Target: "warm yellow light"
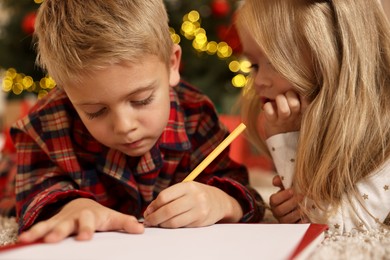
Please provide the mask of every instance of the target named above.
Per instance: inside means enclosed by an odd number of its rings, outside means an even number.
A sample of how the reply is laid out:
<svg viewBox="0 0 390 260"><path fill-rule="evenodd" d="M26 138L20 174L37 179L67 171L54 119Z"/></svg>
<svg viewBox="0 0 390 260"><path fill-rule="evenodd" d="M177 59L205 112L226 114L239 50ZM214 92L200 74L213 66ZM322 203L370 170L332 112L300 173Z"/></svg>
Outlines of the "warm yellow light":
<svg viewBox="0 0 390 260"><path fill-rule="evenodd" d="M211 41L210 43L209 41L206 47L207 51L208 54L212 55L216 53L217 51L217 43L215 41Z"/></svg>
<svg viewBox="0 0 390 260"><path fill-rule="evenodd" d="M250 62L246 60L242 60L240 63L240 70L245 73L249 73L251 70L251 64Z"/></svg>
<svg viewBox="0 0 390 260"><path fill-rule="evenodd" d="M7 76L3 78L2 85L2 89L7 92L11 91L13 84L13 79Z"/></svg>
<svg viewBox="0 0 390 260"><path fill-rule="evenodd" d="M232 54L232 50L230 46L225 42L220 42L218 45L218 51L217 53L218 57L223 58L227 58L231 56Z"/></svg>
<svg viewBox="0 0 390 260"><path fill-rule="evenodd" d="M20 83L15 83L14 85L13 83L12 89L13 93L17 95L21 94L24 89L22 84Z"/></svg>
<svg viewBox="0 0 390 260"><path fill-rule="evenodd" d="M229 63L229 68L231 71L236 73L237 72L240 70L240 63L237 61L235 60Z"/></svg>
<svg viewBox="0 0 390 260"><path fill-rule="evenodd" d="M55 80L54 82L53 78L49 77L44 78L46 79L46 87L49 89L51 89L55 87L56 85Z"/></svg>
<svg viewBox="0 0 390 260"><path fill-rule="evenodd" d="M184 32L189 34L193 34L194 30L195 32L195 27L193 23L187 21L183 23L181 28Z"/></svg>
<svg viewBox="0 0 390 260"><path fill-rule="evenodd" d="M175 44L179 44L181 40L180 36L177 34L171 34L171 38L172 40Z"/></svg>
<svg viewBox="0 0 390 260"><path fill-rule="evenodd" d="M30 76L26 76L22 79L22 83L24 87L24 89L30 88L33 84L34 82L32 77Z"/></svg>
<svg viewBox="0 0 390 260"><path fill-rule="evenodd" d="M199 34L197 34L195 38L195 40L199 46L203 46L207 44L207 36L205 34L201 33Z"/></svg>
<svg viewBox="0 0 390 260"><path fill-rule="evenodd" d="M234 77L233 76L232 83L234 87L241 88L245 86L247 81L245 76L241 74L239 74Z"/></svg>
<svg viewBox="0 0 390 260"><path fill-rule="evenodd" d="M39 99L47 95L49 93L45 90L40 90L38 94L38 99Z"/></svg>
<svg viewBox="0 0 390 260"><path fill-rule="evenodd" d="M14 68L10 68L5 72L5 76L7 77L11 77L9 78L14 79L16 77L17 73L15 69Z"/></svg>
<svg viewBox="0 0 390 260"><path fill-rule="evenodd" d="M198 12L194 10L192 11L189 13L188 12L187 19L190 21L194 23L198 21L199 21L200 17L200 16L199 12Z"/></svg>

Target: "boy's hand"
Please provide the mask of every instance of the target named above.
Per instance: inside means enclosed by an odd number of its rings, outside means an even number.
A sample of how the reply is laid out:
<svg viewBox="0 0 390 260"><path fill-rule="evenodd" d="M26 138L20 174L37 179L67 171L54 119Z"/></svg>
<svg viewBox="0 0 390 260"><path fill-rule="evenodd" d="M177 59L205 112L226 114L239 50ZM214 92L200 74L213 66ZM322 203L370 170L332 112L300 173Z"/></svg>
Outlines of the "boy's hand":
<svg viewBox="0 0 390 260"><path fill-rule="evenodd" d="M264 125L265 133L265 137L268 138L274 135L288 132L299 131L301 123L301 118L303 113L307 106L308 102L304 98L300 98L296 92L290 90L284 94L276 96L275 100L266 102L263 106L263 111L265 120Z"/></svg>
<svg viewBox="0 0 390 260"><path fill-rule="evenodd" d="M304 217L300 209L299 204L303 199L303 196L294 194L294 192L291 188L287 189L284 189L280 176L276 175L273 179L273 185L280 188L278 192L270 196L270 205L273 216L281 223L307 223L309 222L306 217Z"/></svg>
<svg viewBox="0 0 390 260"><path fill-rule="evenodd" d="M49 219L38 223L33 226L27 231L23 232L18 239L21 242L29 243L41 239L45 242L51 243L60 241L73 234L76 234L76 240L90 240L92 237L95 231L110 231L123 230L129 233L143 233L144 229L143 225L139 223L135 217L123 214L108 208L90 199L79 198L72 201L67 204L55 215Z"/></svg>
<svg viewBox="0 0 390 260"><path fill-rule="evenodd" d="M241 207L237 201L223 191L215 187L192 181L191 182L179 183L168 188L162 191L154 201L149 205L144 214L145 219L144 224L147 226L156 226L168 228L191 227L196 227L212 225L220 221L227 222L238 222L242 217L243 213Z"/></svg>

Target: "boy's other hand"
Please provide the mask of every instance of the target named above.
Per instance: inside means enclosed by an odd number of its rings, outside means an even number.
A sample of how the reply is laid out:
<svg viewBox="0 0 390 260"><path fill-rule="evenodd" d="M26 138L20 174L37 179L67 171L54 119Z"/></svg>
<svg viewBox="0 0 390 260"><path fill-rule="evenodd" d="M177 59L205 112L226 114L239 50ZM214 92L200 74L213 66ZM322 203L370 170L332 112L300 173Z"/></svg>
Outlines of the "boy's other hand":
<svg viewBox="0 0 390 260"><path fill-rule="evenodd" d="M58 242L75 233L77 240L90 240L92 237L95 231L117 231L122 230L129 233L135 233L133 234L143 233L144 227L135 217L123 214L108 208L90 199L79 198L72 201L67 204L55 215L49 219L38 223L32 226L29 230L24 232L19 236L18 241L27 243L36 241L41 239L45 242L50 243Z"/></svg>
<svg viewBox="0 0 390 260"><path fill-rule="evenodd" d="M279 175L278 175L273 178L273 185L280 188L278 192L271 195L270 198L270 205L273 216L281 223L308 223L307 217L304 217L300 209L299 203L303 200L303 196L299 194L295 194L291 188L285 190L283 187L282 181Z"/></svg>
<svg viewBox="0 0 390 260"><path fill-rule="evenodd" d="M176 184L162 191L154 201L149 205L144 214L145 219L144 224L147 226L157 226L167 228L192 227L208 226L220 222L238 222L242 217L243 213L240 205L236 200L223 191L215 187L192 181L190 182Z"/></svg>

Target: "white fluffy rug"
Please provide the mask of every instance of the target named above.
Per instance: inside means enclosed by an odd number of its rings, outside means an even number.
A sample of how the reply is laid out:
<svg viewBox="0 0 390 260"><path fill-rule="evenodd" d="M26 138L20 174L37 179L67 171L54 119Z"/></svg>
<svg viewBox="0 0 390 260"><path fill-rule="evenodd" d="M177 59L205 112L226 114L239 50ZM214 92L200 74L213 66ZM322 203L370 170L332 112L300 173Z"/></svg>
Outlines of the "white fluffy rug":
<svg viewBox="0 0 390 260"><path fill-rule="evenodd" d="M374 232L360 233L345 235L343 236L335 234L327 234L326 238L310 257L310 259L352 259L356 260L379 259L390 259L390 230L379 230ZM5 245L15 243L17 236L17 225L14 218L5 218L0 216L0 245Z"/></svg>
<svg viewBox="0 0 390 260"><path fill-rule="evenodd" d="M7 218L0 216L0 246L5 245L11 244L15 242L17 237L17 229L18 227L16 222L14 218Z"/></svg>

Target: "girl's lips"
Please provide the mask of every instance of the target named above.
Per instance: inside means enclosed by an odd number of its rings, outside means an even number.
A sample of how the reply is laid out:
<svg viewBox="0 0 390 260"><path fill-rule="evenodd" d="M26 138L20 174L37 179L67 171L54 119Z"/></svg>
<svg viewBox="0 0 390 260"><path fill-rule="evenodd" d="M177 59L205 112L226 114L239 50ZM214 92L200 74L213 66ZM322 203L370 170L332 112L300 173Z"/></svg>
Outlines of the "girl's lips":
<svg viewBox="0 0 390 260"><path fill-rule="evenodd" d="M263 105L268 102L272 102L273 100L270 99L265 97L261 97L261 101Z"/></svg>

